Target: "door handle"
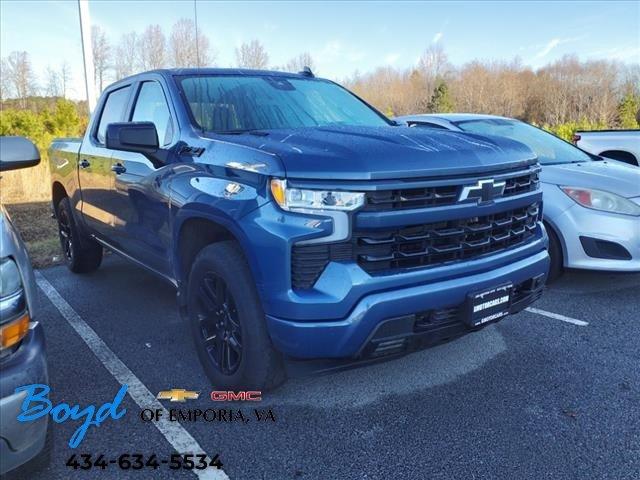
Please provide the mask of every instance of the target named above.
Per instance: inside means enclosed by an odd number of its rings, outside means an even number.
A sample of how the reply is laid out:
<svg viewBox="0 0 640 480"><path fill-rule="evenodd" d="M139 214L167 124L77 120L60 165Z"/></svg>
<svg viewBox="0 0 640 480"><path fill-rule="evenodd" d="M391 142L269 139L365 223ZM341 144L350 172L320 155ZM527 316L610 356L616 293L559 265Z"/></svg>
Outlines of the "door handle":
<svg viewBox="0 0 640 480"><path fill-rule="evenodd" d="M111 167L111 171L115 172L118 175L126 172L126 168L120 163L117 163Z"/></svg>
<svg viewBox="0 0 640 480"><path fill-rule="evenodd" d="M89 167L90 167L90 162L86 159L82 159L82 160L79 164L80 168L85 169Z"/></svg>

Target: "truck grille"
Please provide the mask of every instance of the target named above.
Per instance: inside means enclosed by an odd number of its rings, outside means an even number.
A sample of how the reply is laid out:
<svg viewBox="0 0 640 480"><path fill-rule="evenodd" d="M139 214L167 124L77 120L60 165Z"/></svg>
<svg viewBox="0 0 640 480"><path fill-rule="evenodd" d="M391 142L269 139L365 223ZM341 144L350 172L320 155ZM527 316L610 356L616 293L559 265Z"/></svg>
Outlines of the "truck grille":
<svg viewBox="0 0 640 480"><path fill-rule="evenodd" d="M443 206L456 204L463 184L419 188L373 191L367 193L364 211L383 211L418 208ZM539 170L535 169L524 174L504 178L505 184L504 193L500 196L505 197L530 192L536 190L539 184Z"/></svg>
<svg viewBox="0 0 640 480"><path fill-rule="evenodd" d="M391 273L395 270L437 266L445 263L472 259L522 244L532 237L540 216L540 205L536 204L490 215L418 225L396 229L369 231L354 231L351 241L331 244L307 245L294 245L292 255L292 282L294 288L311 288L330 261L354 261L370 274Z"/></svg>

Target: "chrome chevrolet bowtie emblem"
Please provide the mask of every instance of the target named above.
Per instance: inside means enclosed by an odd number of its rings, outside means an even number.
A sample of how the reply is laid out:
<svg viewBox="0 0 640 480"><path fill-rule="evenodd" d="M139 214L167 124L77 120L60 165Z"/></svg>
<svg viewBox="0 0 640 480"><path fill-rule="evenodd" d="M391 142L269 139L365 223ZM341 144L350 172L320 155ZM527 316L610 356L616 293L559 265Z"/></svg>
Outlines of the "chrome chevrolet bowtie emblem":
<svg viewBox="0 0 640 480"><path fill-rule="evenodd" d="M495 198L501 196L504 192L506 183L504 181L496 182L492 179L478 181L477 184L464 186L460 195L459 200L461 202L470 199L477 199L479 203L489 202Z"/></svg>

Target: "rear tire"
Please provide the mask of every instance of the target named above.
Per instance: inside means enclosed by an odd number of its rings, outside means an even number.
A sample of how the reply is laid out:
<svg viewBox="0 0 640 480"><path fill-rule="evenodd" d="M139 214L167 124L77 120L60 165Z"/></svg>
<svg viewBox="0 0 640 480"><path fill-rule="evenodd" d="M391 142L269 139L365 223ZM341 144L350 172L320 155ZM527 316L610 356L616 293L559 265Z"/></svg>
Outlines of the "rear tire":
<svg viewBox="0 0 640 480"><path fill-rule="evenodd" d="M204 247L194 260L188 280L187 291L187 313L197 353L205 371L214 386L221 389L242 390L252 389L264 391L272 389L284 382L285 377L281 354L274 349L267 331L265 316L249 267L237 243L230 241L224 241Z"/></svg>
<svg viewBox="0 0 640 480"><path fill-rule="evenodd" d="M552 228L549 225L545 224L549 239L549 245L550 267L547 279L547 283L552 283L558 279L563 273L563 256L562 249L559 238Z"/></svg>
<svg viewBox="0 0 640 480"><path fill-rule="evenodd" d="M56 212L60 242L64 259L67 266L73 273L86 273L94 271L100 266L103 255L103 248L94 240L81 234L78 229L73 216L69 199L66 197L59 202Z"/></svg>

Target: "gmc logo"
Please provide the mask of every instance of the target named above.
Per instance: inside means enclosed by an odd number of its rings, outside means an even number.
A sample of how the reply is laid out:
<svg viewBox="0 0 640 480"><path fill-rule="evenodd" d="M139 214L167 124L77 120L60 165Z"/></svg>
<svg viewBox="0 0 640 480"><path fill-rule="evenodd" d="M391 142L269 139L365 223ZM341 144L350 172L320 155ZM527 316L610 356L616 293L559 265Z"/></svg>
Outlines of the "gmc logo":
<svg viewBox="0 0 640 480"><path fill-rule="evenodd" d="M212 401L261 401L261 391L240 391L236 392L232 391L212 391L210 397Z"/></svg>
<svg viewBox="0 0 640 480"><path fill-rule="evenodd" d="M496 182L492 179L478 181L477 184L464 186L460 195L459 200L461 202L470 199L477 199L479 204L492 201L496 197L502 196L506 185L506 181Z"/></svg>

